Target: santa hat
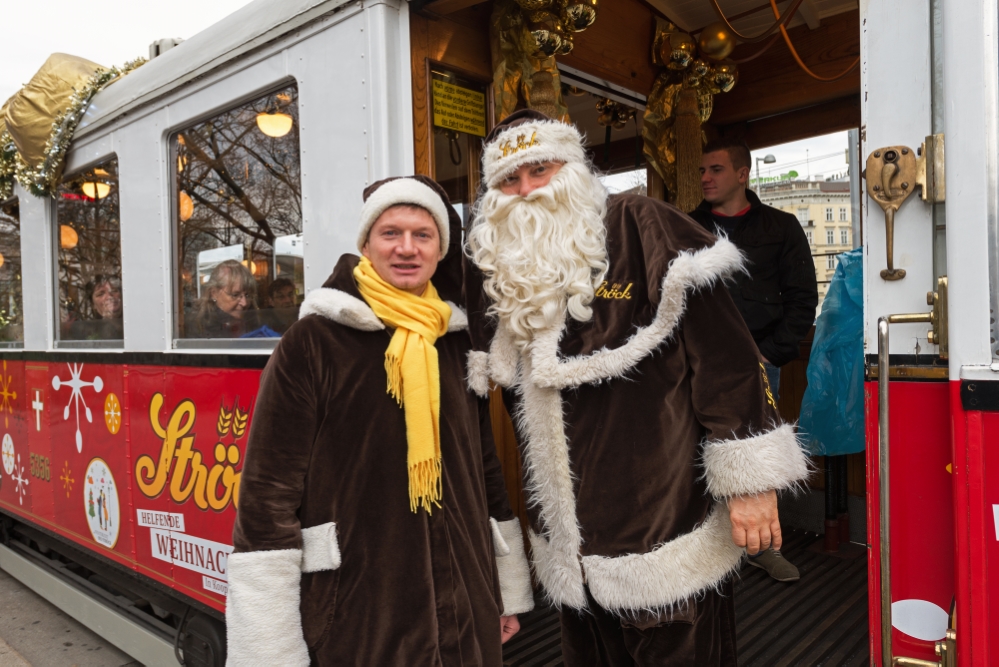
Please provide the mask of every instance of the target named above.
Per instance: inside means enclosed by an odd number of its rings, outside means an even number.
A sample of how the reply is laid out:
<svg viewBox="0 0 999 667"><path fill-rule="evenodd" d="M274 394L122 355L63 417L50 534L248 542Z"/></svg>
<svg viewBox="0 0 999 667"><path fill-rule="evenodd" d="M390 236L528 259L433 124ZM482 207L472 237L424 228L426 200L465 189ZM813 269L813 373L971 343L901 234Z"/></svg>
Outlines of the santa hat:
<svg viewBox="0 0 999 667"><path fill-rule="evenodd" d="M523 165L554 161L565 163L586 163L582 136L574 126L552 119L536 110L524 109L513 113L494 127L486 139L482 162L484 179L488 187L495 188L506 177Z"/></svg>
<svg viewBox="0 0 999 667"><path fill-rule="evenodd" d="M418 175L410 177L393 177L379 181L366 188L363 194L364 202L361 211L361 217L357 246L359 253L367 241L371 228L377 220L387 209L397 205L412 205L425 209L433 218L438 228L442 256L446 253L450 242L449 213L450 204L446 194L438 184L428 177Z"/></svg>

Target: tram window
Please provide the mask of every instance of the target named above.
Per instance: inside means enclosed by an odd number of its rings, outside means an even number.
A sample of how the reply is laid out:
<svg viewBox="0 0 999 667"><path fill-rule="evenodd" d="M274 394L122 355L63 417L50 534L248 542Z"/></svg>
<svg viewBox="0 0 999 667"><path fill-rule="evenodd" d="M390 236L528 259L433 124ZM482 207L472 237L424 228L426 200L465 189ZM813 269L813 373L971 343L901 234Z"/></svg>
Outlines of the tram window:
<svg viewBox="0 0 999 667"><path fill-rule="evenodd" d="M115 158L65 178L56 193L56 214L55 239L58 245L58 325L56 329L59 344L65 346L121 346L123 342L123 304L122 299L120 221L118 183L118 164Z"/></svg>
<svg viewBox="0 0 999 667"><path fill-rule="evenodd" d="M291 85L175 133L171 138L172 164L175 170L175 208L178 277L176 333L178 347L209 345L204 339L227 339L225 346L254 345L249 340L238 343L231 339L277 338L296 320L304 294L304 270L297 86Z"/></svg>
<svg viewBox="0 0 999 667"><path fill-rule="evenodd" d="M17 197L0 203L0 347L20 347L23 343L23 322L22 305L19 206Z"/></svg>

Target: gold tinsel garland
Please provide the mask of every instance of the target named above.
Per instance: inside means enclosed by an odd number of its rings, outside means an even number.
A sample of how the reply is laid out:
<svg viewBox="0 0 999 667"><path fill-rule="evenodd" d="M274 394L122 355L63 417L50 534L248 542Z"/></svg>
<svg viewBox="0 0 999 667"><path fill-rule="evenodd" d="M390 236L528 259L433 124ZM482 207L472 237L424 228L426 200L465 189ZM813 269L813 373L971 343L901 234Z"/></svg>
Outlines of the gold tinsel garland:
<svg viewBox="0 0 999 667"><path fill-rule="evenodd" d="M95 94L121 76L130 72L146 62L143 57L128 62L122 67L99 68L79 90L74 88L65 110L54 118L50 135L45 145L43 161L34 167L26 163L18 152L10 133L4 128L0 135L0 201L12 196L15 178L30 194L41 197L54 195L64 167L66 153L71 143L77 127Z"/></svg>

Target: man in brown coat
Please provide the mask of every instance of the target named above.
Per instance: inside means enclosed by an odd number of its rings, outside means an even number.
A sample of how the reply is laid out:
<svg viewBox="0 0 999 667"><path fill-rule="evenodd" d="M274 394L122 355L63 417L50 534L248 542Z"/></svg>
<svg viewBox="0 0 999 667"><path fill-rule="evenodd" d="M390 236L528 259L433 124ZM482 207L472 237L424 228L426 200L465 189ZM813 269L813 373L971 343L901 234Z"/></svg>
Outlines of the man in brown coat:
<svg viewBox="0 0 999 667"><path fill-rule="evenodd" d="M533 599L520 526L511 510L491 435L487 404L467 391L464 366L470 347L465 313L456 305L461 290L460 220L437 184L423 176L383 181L366 189L358 246L363 256L343 255L324 287L309 294L301 307L302 318L283 336L263 374L242 475L233 553L228 561L229 591L227 607L228 665L500 666L502 642L518 629L516 614L531 610Z"/></svg>
<svg viewBox="0 0 999 667"><path fill-rule="evenodd" d="M468 254L481 272L466 271L466 295L473 346L469 361L469 386L484 395L492 381L500 386L517 425L531 524L530 538L534 569L549 598L561 608L562 644L566 665L582 667L649 665L735 665L736 657L731 578L746 553L781 544L775 490L795 485L807 475L807 464L791 426L779 424L758 351L723 282L742 268L742 255L728 240L718 239L668 203L631 195L609 195L587 165L581 137L576 129L529 110L509 115L487 138L482 159L485 186L468 239Z"/></svg>

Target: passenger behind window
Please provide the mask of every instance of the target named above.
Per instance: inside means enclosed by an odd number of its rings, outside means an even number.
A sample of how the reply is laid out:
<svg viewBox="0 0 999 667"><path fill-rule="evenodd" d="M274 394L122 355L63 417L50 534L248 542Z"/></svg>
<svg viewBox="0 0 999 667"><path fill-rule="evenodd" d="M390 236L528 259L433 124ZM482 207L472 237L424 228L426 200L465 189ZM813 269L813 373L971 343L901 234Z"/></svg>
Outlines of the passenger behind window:
<svg viewBox="0 0 999 667"><path fill-rule="evenodd" d="M215 267L204 286L201 297L196 306L196 312L193 323L194 330L187 335L199 338L231 338L276 337L281 335L261 322L256 303L257 284L250 271L237 260L225 260Z"/></svg>
<svg viewBox="0 0 999 667"><path fill-rule="evenodd" d="M296 302L297 298L295 285L290 279L280 278L273 281L267 288L269 309L262 313L262 320L270 329L282 335L299 318L299 307Z"/></svg>
<svg viewBox="0 0 999 667"><path fill-rule="evenodd" d="M89 318L74 321L69 325L68 340L123 340L122 300L121 281L118 276L98 274L85 287L86 299L90 306Z"/></svg>

